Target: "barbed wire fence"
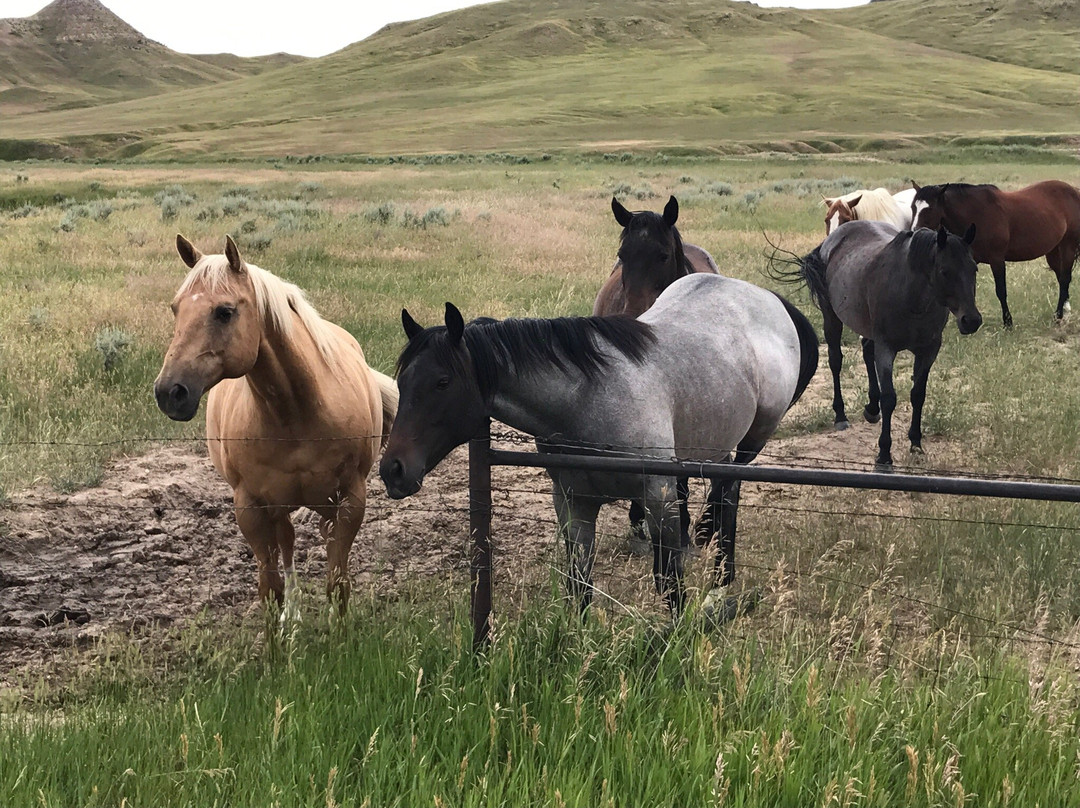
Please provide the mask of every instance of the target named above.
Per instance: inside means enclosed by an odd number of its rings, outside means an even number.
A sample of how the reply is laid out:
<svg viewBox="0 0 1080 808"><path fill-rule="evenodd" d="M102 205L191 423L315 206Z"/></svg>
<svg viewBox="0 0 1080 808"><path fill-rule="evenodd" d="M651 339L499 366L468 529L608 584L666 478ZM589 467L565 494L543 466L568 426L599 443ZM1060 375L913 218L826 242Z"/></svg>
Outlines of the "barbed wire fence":
<svg viewBox="0 0 1080 808"><path fill-rule="evenodd" d="M906 592L881 580L861 581L812 564L792 566L781 558L770 564L741 559L739 569L765 576L777 576L820 585L826 584L854 593L874 591L877 595L928 613L987 627L984 634L966 633L967 638L1026 643L1076 651L1080 645L1075 637L1057 636L1035 626L992 617ZM550 505L550 486L542 483L533 488L522 484L520 476L505 476L490 486L491 508L500 550L517 537L499 536L499 509L512 511L517 531L527 524L534 535L548 538L543 551L529 556L530 571L508 569L517 579L499 581L499 586L543 588L546 581L567 575L558 544L559 526ZM832 507L744 501L739 510L758 514L761 520L779 514L801 519L898 521L902 523L948 525L952 524L1003 529L1050 531L1065 535L1080 531L1080 515L1075 523L1011 519L971 518L959 515L904 513L867 507ZM618 591L601 583L595 587L596 600L607 608L643 621L656 621L659 611L650 573L641 560L632 559L625 550L625 533L611 527L597 531L598 542L619 549L602 555L593 575L601 582L621 576L636 580ZM205 515L210 508L215 516L234 509L230 501L179 503L159 504L57 500L35 502L33 507L44 512L77 509L89 519L103 513L145 514L148 507L174 512L181 511ZM986 474L916 466L898 468L892 476L898 480L910 472L944 479L1017 483L1055 487L1071 497L1055 501L1080 501L1080 480L1042 475ZM205 444L206 436L140 436L98 441L28 440L0 441L0 447L54 447L114 449L122 447L173 444ZM464 527L469 517L473 494L463 498L464 491L440 491L432 502L423 503L407 501L394 505L419 515L460 522L463 529L462 546L470 539ZM779 459L790 469L820 471L841 468L872 474L873 464L850 461L839 463L825 456L762 452L762 459ZM628 459L655 452L655 447L589 446L609 457ZM497 447L519 447L533 443L532 437L503 430L489 436ZM0 519L27 506L16 497L0 502ZM497 578L505 568L488 561L485 572ZM537 500L535 511L521 508L519 502L530 497ZM752 544L753 538L744 530L740 545ZM326 440L354 440L382 436L353 436ZM250 508L288 508L292 506L254 505ZM499 452L506 449L497 449L492 460L499 467ZM553 447L581 450L580 444Z"/></svg>

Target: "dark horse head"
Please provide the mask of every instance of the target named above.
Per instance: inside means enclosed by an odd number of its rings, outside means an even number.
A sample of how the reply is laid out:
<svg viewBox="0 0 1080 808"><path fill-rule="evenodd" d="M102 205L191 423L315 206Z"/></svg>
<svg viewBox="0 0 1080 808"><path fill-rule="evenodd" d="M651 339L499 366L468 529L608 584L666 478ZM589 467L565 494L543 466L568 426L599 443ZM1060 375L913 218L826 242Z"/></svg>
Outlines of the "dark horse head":
<svg viewBox="0 0 1080 808"><path fill-rule="evenodd" d="M676 280L694 271L687 262L679 233L675 226L678 216L678 202L672 195L661 214L649 211L630 212L613 197L611 206L616 220L623 229L618 256L622 266L622 284L626 304L623 313L631 317L639 316L651 307L660 293Z"/></svg>
<svg viewBox="0 0 1080 808"><path fill-rule="evenodd" d="M911 255L919 259L917 264L927 275L930 287L937 301L956 316L958 328L961 334L971 334L978 330L982 323L982 317L976 305L975 292L977 266L972 256L971 246L976 234L976 225L970 224L962 238L952 235L941 225L935 233L922 231L912 233Z"/></svg>
<svg viewBox="0 0 1080 808"><path fill-rule="evenodd" d="M402 323L409 341L398 361L398 387L402 394L399 410L380 465L380 474L386 485L388 495L395 500L409 496L419 491L424 476L455 448L481 432L488 419L488 406L464 339L465 323L460 311L450 303L446 303L445 326L425 328L419 325L403 308Z"/></svg>

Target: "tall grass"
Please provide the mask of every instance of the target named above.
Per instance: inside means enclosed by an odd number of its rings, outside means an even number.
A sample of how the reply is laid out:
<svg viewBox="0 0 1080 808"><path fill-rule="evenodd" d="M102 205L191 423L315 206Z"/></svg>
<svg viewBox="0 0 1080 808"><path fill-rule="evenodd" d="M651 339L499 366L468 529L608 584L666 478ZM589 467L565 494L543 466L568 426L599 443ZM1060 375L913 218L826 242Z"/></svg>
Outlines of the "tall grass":
<svg viewBox="0 0 1080 808"><path fill-rule="evenodd" d="M1064 669L1035 670L1000 655L975 660L946 648L933 665L874 669L861 657L817 644L771 644L737 630L720 636L701 633L689 619L677 631L624 620L579 622L571 609L533 609L499 630L496 644L478 660L471 656L463 620L429 598L425 602L364 600L332 630L310 624L252 657L252 627L228 644L206 623L179 638L178 666L164 681L151 674L160 664L130 646L102 660L90 687L47 710L17 709L0 720L0 791L10 805L477 805L791 805L944 806L1069 805L1080 799L1074 768L1079 746L1076 684Z"/></svg>

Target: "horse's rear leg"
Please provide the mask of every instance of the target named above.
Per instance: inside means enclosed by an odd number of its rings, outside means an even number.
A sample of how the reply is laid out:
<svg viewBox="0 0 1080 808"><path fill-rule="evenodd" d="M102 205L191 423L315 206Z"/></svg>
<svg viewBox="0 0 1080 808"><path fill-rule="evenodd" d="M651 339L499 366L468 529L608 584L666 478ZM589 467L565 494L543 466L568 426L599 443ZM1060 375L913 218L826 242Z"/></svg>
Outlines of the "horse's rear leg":
<svg viewBox="0 0 1080 808"><path fill-rule="evenodd" d="M282 528L280 524L282 519L291 526L287 513L270 508L238 488L234 493L235 518L242 534L254 553L258 568L258 591L260 600L265 601L272 593L279 604L284 601L284 584L279 563L279 552L278 535ZM291 566L291 544L289 550L289 561Z"/></svg>
<svg viewBox="0 0 1080 808"><path fill-rule="evenodd" d="M1012 316L1007 303L1006 276L1006 265L1004 261L991 262L991 268L995 283L995 293L1001 305L1003 324L1006 328L1011 328L1013 324Z"/></svg>
<svg viewBox="0 0 1080 808"><path fill-rule="evenodd" d="M861 339L863 357L868 377L868 403L864 409L864 417L867 422L872 424L878 422L880 415L880 391L874 363L874 342L866 338Z"/></svg>
<svg viewBox="0 0 1080 808"><path fill-rule="evenodd" d="M923 409L929 372L939 352L940 344L935 344L929 351L915 354L913 373L913 384L910 397L912 405L912 419L908 434L911 444L911 452L922 451L922 430L921 425Z"/></svg>
<svg viewBox="0 0 1080 808"><path fill-rule="evenodd" d="M1056 319L1061 320L1066 312L1071 309L1069 302L1069 289L1071 282L1073 268L1077 253L1076 245L1063 242L1046 255L1048 264L1055 274L1059 285L1059 296L1056 311Z"/></svg>
<svg viewBox="0 0 1080 808"><path fill-rule="evenodd" d="M830 307L826 304L822 307L823 319L823 329L828 348L828 360L833 379L834 396L833 401L833 407L835 415L834 422L836 430L840 431L848 428L849 424L845 411L840 382L843 358L841 345L842 323Z"/></svg>
<svg viewBox="0 0 1080 808"><path fill-rule="evenodd" d="M879 342L875 346L875 369L877 374L880 391L881 421L881 432L879 440L879 454L876 462L879 466L891 468L893 462L891 454L891 422L897 399L893 382L893 365L896 353Z"/></svg>
<svg viewBox="0 0 1080 808"><path fill-rule="evenodd" d="M336 601L339 614L345 615L351 590L348 559L354 540L362 525L366 510L366 478L358 477L345 492L337 508L334 521L329 527L330 539L327 544L327 598L332 602Z"/></svg>

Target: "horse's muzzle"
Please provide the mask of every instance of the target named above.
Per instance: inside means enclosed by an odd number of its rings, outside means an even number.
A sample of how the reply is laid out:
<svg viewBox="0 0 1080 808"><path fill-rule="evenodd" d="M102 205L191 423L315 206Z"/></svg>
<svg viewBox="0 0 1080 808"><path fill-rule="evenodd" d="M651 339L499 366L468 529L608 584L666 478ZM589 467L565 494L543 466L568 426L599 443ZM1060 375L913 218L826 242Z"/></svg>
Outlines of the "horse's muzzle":
<svg viewBox="0 0 1080 808"><path fill-rule="evenodd" d="M958 329L962 335L968 335L976 332L982 326L983 318L979 312L969 315L965 314L957 318Z"/></svg>
<svg viewBox="0 0 1080 808"><path fill-rule="evenodd" d="M400 459L385 455L380 464L379 473L386 486L387 495L392 499L403 499L416 493L420 490L422 483L422 476L416 477L408 473L404 464Z"/></svg>
<svg viewBox="0 0 1080 808"><path fill-rule="evenodd" d="M159 409L170 418L177 421L190 421L197 413L201 396L201 391L195 392L185 385L178 383L167 383L156 382L154 389L155 396Z"/></svg>

